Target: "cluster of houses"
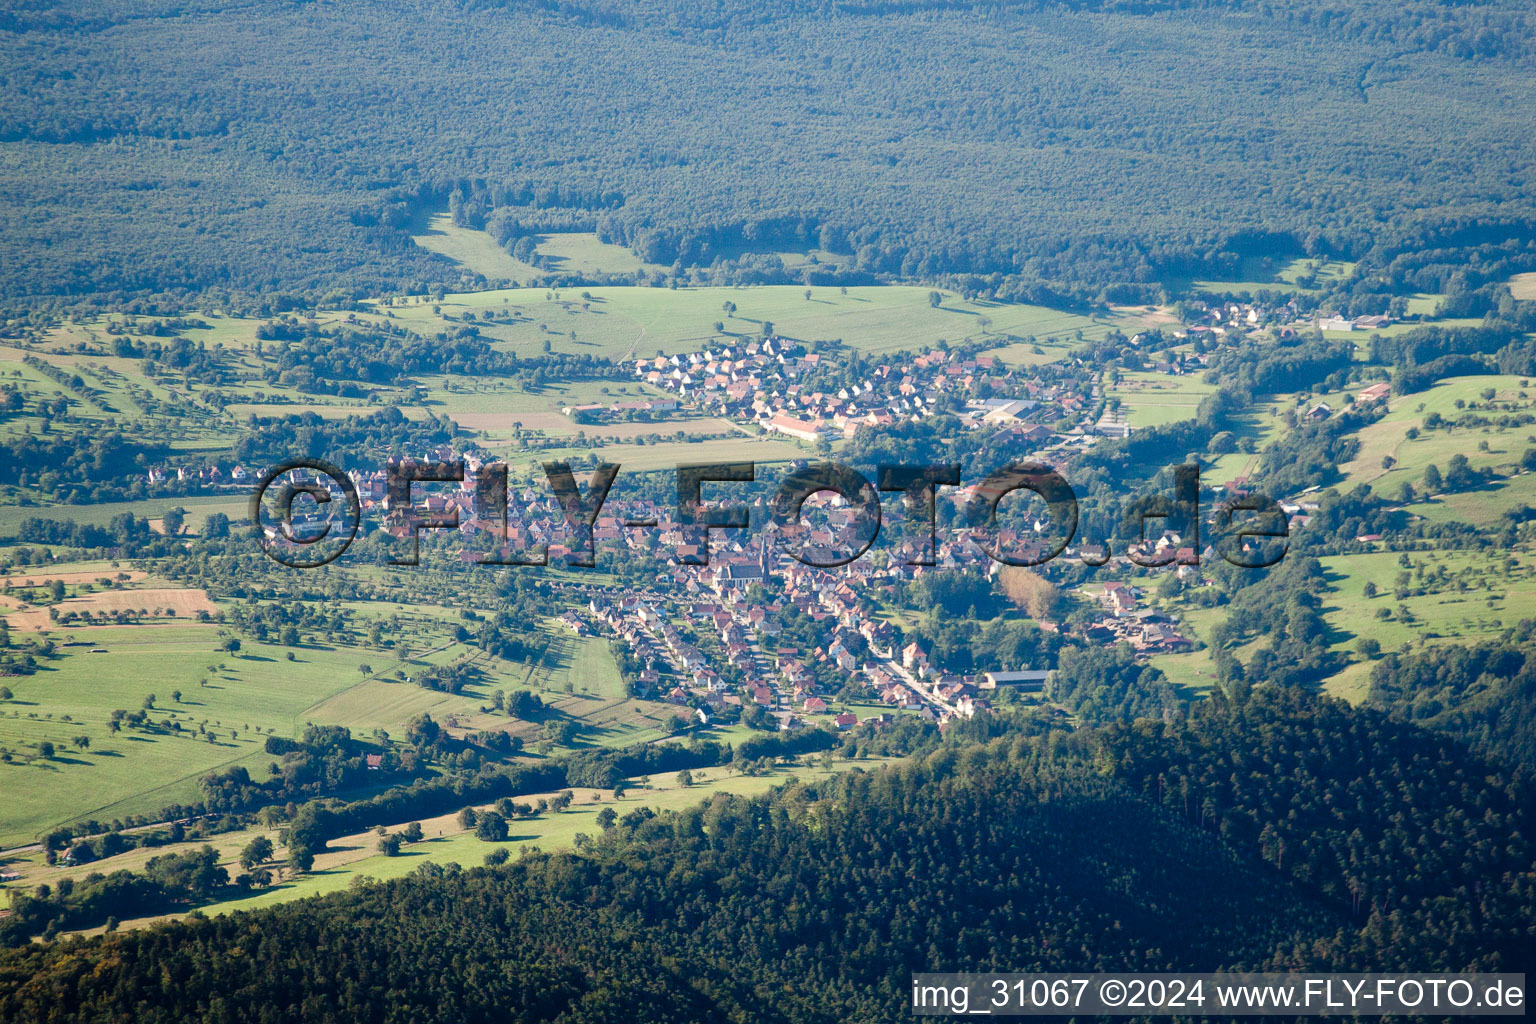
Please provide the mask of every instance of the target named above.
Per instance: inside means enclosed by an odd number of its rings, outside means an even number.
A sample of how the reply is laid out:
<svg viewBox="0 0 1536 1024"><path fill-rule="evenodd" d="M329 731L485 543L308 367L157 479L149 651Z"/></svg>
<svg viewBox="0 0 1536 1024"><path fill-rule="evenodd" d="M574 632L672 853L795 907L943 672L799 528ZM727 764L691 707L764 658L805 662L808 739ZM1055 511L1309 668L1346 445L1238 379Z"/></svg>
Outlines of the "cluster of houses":
<svg viewBox="0 0 1536 1024"><path fill-rule="evenodd" d="M1167 653L1181 653L1191 649L1193 643L1180 633L1176 625L1170 617L1154 609L1139 607L1140 592L1133 586L1124 582L1112 581L1105 584L1098 600L1105 614L1097 621L1089 625L1084 633L1090 641L1102 643L1128 643L1137 655L1142 657ZM1193 566L1179 566L1181 571Z"/></svg>
<svg viewBox="0 0 1536 1024"><path fill-rule="evenodd" d="M932 664L920 646L912 642L898 650L893 626L873 614L867 594L892 577L890 569L856 562L833 574L769 555L771 540L740 545L727 542L708 567L689 567L672 578L673 587L618 595L594 594L585 609L597 629L622 641L642 669L632 683L640 694L692 707L701 721L732 705L754 704L778 717L781 728L794 729L819 716L829 716L834 727L845 730L858 722L852 714L833 715L828 700L849 681L858 681L890 709L913 711L940 724L990 710L977 678L951 674ZM819 625L815 643L803 646L785 641L781 616L793 608ZM903 567L907 575L933 570L922 567ZM767 597L757 584L772 583Z"/></svg>
<svg viewBox="0 0 1536 1024"><path fill-rule="evenodd" d="M184 484L189 483L204 487L215 487L231 485L245 485L255 480L256 474L239 464L226 468L213 464L195 469L184 468L152 468L147 471L144 478L151 485L175 482Z"/></svg>
<svg viewBox="0 0 1536 1024"><path fill-rule="evenodd" d="M635 376L649 385L676 393L679 400L701 411L757 425L765 431L809 442L853 435L861 426L882 427L925 419L944 396L969 396L983 380L1015 397L967 401L960 419L972 428L985 424L1017 428L1024 440L1041 443L1052 435L1049 423L1086 408L1092 397L1061 385L1030 381L1008 364L991 356L964 357L941 349L918 355L903 355L872 369L864 380L825 391L816 387L817 372L825 369L821 353L806 353L791 343L772 337L718 348L638 360L632 365Z"/></svg>

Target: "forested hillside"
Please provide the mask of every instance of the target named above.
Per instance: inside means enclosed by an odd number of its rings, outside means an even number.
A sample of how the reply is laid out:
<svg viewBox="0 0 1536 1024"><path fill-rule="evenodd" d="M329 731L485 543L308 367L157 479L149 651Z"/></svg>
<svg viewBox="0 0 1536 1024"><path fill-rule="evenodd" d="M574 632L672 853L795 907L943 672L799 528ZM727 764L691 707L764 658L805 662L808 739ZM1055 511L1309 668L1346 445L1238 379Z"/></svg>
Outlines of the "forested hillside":
<svg viewBox="0 0 1536 1024"><path fill-rule="evenodd" d="M1042 739L1006 734L986 744L956 740L911 766L791 786L752 801L725 796L681 813L629 812L573 855L531 855L500 870L429 872L321 900L81 943L8 952L0 962L0 1015L10 1021L122 1018L141 1020L418 1020L855 1021L899 1019L914 969L1125 970L1244 968L1365 970L1413 962L1424 970L1521 969L1532 953L1530 792L1450 741L1324 699L1260 690L1242 705L1212 705L1186 722ZM1468 863L1481 884L1464 886Z"/></svg>
<svg viewBox="0 0 1536 1024"><path fill-rule="evenodd" d="M1278 5L1247 0L1040 0L1019 4L924 2L513 3L496 0L375 0L239 5L210 0L27 2L0 13L0 292L8 302L164 300L283 305L283 294L337 300L457 280L455 268L411 243L406 229L439 208L509 247L541 230L594 230L659 265L710 267L726 281L747 265L772 280L774 251L820 249L822 280L981 274L970 286L1013 296L1149 297L1156 282L1194 273L1236 273L1249 253L1371 256L1383 268L1399 253L1445 277L1478 245L1481 260L1531 266L1535 219L1526 171L1536 160L1530 121L1533 28L1528 6L1516 1Z"/></svg>

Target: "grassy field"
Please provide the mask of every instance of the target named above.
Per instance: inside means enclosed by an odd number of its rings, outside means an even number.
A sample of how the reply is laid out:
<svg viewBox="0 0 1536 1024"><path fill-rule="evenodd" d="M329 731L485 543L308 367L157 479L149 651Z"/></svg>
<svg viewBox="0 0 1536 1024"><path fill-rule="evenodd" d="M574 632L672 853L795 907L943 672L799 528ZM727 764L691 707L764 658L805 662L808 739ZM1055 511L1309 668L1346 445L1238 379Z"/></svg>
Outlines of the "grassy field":
<svg viewBox="0 0 1536 1024"><path fill-rule="evenodd" d="M1288 396L1281 396L1268 401L1257 400L1249 410L1237 417L1233 432L1240 441L1252 441L1254 453L1236 451L1218 456L1204 473L1204 478L1215 483L1225 483L1239 477L1249 475L1258 465L1258 452L1278 438L1286 429L1282 411L1292 403Z"/></svg>
<svg viewBox="0 0 1536 1024"><path fill-rule="evenodd" d="M1536 474L1522 473L1496 482L1490 486L1473 491L1445 495L1430 501L1419 502L1406 506L1407 510L1433 522L1465 523L1481 528L1494 527L1503 524L1505 513L1522 505L1536 507Z"/></svg>
<svg viewBox="0 0 1536 1024"><path fill-rule="evenodd" d="M1268 257L1249 257L1244 259L1236 280L1198 280L1190 283L1197 289L1217 294L1257 293L1261 291L1288 292L1312 294L1348 278L1355 272L1356 263L1348 261L1296 259L1284 260ZM1315 277L1315 283L1307 287L1297 282L1309 274Z"/></svg>
<svg viewBox="0 0 1536 1024"><path fill-rule="evenodd" d="M344 725L363 735L377 728L398 734L412 717L428 713L458 734L506 727L532 745L540 741L542 722L513 722L504 715L482 714L492 689L531 688L555 709L548 718L579 718L582 730L575 747L621 745L661 738L673 707L628 699L605 641L550 629L547 656L533 664L508 663L439 637L423 614L438 609L373 605L374 614L404 614L410 661L399 662L400 654L349 646L296 648L290 663L287 648L247 641L238 655L217 651L217 627L187 623L52 629L62 653L35 675L7 680L15 699L0 705L0 748L13 752L14 763L0 765L0 781L13 796L0 811L0 846L27 842L50 827L76 820L154 813L167 804L195 800L200 776L237 763L261 771L272 758L261 753L266 733L296 736L307 722ZM479 682L455 696L404 682L399 676L469 657L483 670ZM149 693L157 695L155 720L181 723L183 732L110 732L105 725L112 709L138 710ZM52 759L31 758L42 740L53 742L59 753ZM200 725L217 734L214 743L197 734ZM71 745L75 736L90 737L84 751ZM114 671L104 679L100 669L109 663Z"/></svg>
<svg viewBox="0 0 1536 1024"><path fill-rule="evenodd" d="M417 245L436 253L491 280L503 280L516 283L526 283L538 280L542 275L540 269L514 258L486 232L454 226L449 213L440 213L432 216L422 233L413 235L412 239Z"/></svg>
<svg viewBox="0 0 1536 1024"><path fill-rule="evenodd" d="M811 781L849 770L874 771L897 760L877 757L835 761L829 769L817 758L779 766L762 776L743 776L724 766L693 771L693 785L684 787L673 775L653 777L616 799L610 792L577 788L569 810L511 822L511 835L505 843L486 843L458 825L457 812L422 820L423 842L405 845L395 858L377 853L377 834L373 831L337 838L316 860L313 873L288 878L260 893L203 908L205 913L220 914L268 906L341 890L364 881L381 881L406 875L426 863L478 866L492 850L505 846L514 857L526 850L555 851L573 848L578 834L596 835L602 831L595 817L606 806L621 814L644 807L658 812L695 806L723 793L753 797L792 780ZM6 865L24 876L16 885L56 884L66 878L79 878L90 872L141 868L149 858L181 847L161 847L134 851L81 867L48 867L39 852L17 856ZM276 830L256 828L210 837L205 843L218 851L221 863L234 875L241 873L238 863L239 851L258 835L266 835L282 853ZM167 917L153 917L121 921L122 928L142 927ZM532 794L520 799L527 803L549 794ZM201 848L203 841L186 844L185 849ZM388 831L398 831L402 821Z"/></svg>
<svg viewBox="0 0 1536 1024"><path fill-rule="evenodd" d="M1122 372L1119 383L1106 389L1107 396L1120 402L1119 415L1135 429L1157 426L1193 418L1201 400L1216 390L1216 386L1194 376L1177 377L1159 373L1143 372Z"/></svg>
<svg viewBox="0 0 1536 1024"><path fill-rule="evenodd" d="M554 383L532 390L510 381L432 376L420 378L426 393L422 411L450 417L462 427L479 433L488 445L510 445L527 432L558 438L582 436L622 441L645 435L712 435L732 432L735 428L723 420L680 412L657 420L580 424L561 410L570 406L640 401L674 396L638 381L610 380L579 380Z"/></svg>
<svg viewBox="0 0 1536 1024"><path fill-rule="evenodd" d="M547 341L552 351L623 358L696 350L755 338L769 322L780 335L805 342L836 341L873 353L917 349L940 342L985 341L1002 351L1036 338L1063 351L1066 343L1103 336L1116 321L1094 319L1037 306L967 301L947 292L940 307L930 306L930 289L904 286L812 289L809 300L800 286L688 288L606 287L553 290L536 287L450 294L439 303L415 301L387 309L396 321L430 334L472 314L482 334L521 354L537 354ZM733 315L722 308L727 301L736 305Z"/></svg>
<svg viewBox="0 0 1536 1024"><path fill-rule="evenodd" d="M626 274L665 272L670 267L645 263L630 248L603 242L592 232L565 232L536 235L534 252L542 259L539 266L516 259L484 231L455 226L447 212L433 215L419 233L411 236L414 243L494 282L507 282L520 285L536 283L551 276Z"/></svg>
<svg viewBox="0 0 1536 1024"><path fill-rule="evenodd" d="M92 817L104 820L131 814L152 814L170 803L196 800L198 777L234 763L264 770L270 758L261 753L267 732L293 736L309 708L360 680L359 662L388 666L387 656L351 648L293 650L295 661L285 660L290 649L247 640L237 655L215 650L220 640L214 625L156 623L143 625L60 628L49 631L61 653L35 674L7 679L15 699L0 705L0 744L18 758L33 753L42 740L54 742L57 757L0 765L0 782L8 796L0 810L0 846L26 842L51 826ZM150 693L157 697L153 720L181 723L182 732L109 731L106 720L114 709L138 711ZM74 736L88 736L91 745L82 751L71 745ZM217 735L212 742L197 732L200 725Z"/></svg>
<svg viewBox="0 0 1536 1024"><path fill-rule="evenodd" d="M86 505L13 505L0 507L0 537L15 535L21 523L30 518L65 521L88 525L107 526L114 517L125 513L157 520L173 507L185 508L187 528L194 532L200 530L209 515L222 512L232 520L244 520L248 511L248 499L235 495L194 495Z"/></svg>
<svg viewBox="0 0 1536 1024"><path fill-rule="evenodd" d="M1508 283L1513 297L1518 300L1529 301L1536 301L1536 273L1525 273L1513 276Z"/></svg>
<svg viewBox="0 0 1536 1024"><path fill-rule="evenodd" d="M1410 569L1402 567L1400 552L1382 551L1320 558L1328 587L1321 612L1330 632L1329 645L1346 659L1345 667L1325 684L1328 693L1356 702L1364 698L1374 662L1360 657L1355 646L1360 637L1372 637L1388 652L1447 642L1470 643L1495 636L1523 619L1536 617L1536 556L1527 551L1493 554L1448 550L1409 553ZM1208 691L1214 682L1214 664L1209 650L1151 657L1151 664L1163 670L1171 681L1194 692ZM1175 600L1174 608L1187 632L1201 638L1227 615L1222 608L1183 607ZM1260 637L1232 652L1245 662L1266 639ZM1399 599L1396 593L1403 572L1408 572L1407 594ZM1377 596L1365 597L1366 583L1375 584Z"/></svg>
<svg viewBox="0 0 1536 1024"><path fill-rule="evenodd" d="M670 267L643 262L630 248L601 241L594 232L562 232L536 236L535 254L543 258L550 274L571 275L626 274L666 272Z"/></svg>
<svg viewBox="0 0 1536 1024"><path fill-rule="evenodd" d="M1359 432L1361 447L1355 459L1340 466L1347 487L1369 482L1378 493L1394 495L1405 481L1421 489L1424 471L1433 462L1443 472L1452 456L1464 453L1473 467L1504 467L1516 462L1532 443L1528 436L1536 432L1528 429L1509 430L1496 427L1423 430L1423 420L1435 411L1450 422L1467 413L1494 418L1508 412L1528 411L1536 407L1527 378L1507 375L1450 378L1421 393L1391 398L1389 414ZM1493 411L1481 394L1490 387L1495 393ZM1411 441L1406 434L1410 428L1419 428L1419 436ZM1389 470L1381 465L1384 456L1396 460ZM1467 410L1456 409L1457 400L1467 404ZM1479 442L1486 442L1488 450L1480 450Z"/></svg>
<svg viewBox="0 0 1536 1024"><path fill-rule="evenodd" d="M1374 637L1386 651L1446 640L1469 642L1494 635L1523 619L1536 616L1536 558L1527 552L1489 554L1457 551L1410 552L1411 570L1401 566L1398 552L1378 552L1320 558L1331 589L1325 600L1324 619L1334 631L1334 649L1352 651L1358 637ZM1395 596L1401 573L1409 573L1408 596ZM1367 599L1364 592L1368 581L1378 588L1377 596Z"/></svg>

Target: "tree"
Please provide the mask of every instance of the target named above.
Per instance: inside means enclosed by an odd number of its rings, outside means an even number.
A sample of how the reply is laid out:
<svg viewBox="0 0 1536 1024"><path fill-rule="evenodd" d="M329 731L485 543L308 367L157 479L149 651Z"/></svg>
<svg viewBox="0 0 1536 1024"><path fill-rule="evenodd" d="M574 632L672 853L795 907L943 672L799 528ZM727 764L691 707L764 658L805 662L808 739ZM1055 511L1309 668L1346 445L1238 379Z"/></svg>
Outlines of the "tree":
<svg viewBox="0 0 1536 1024"><path fill-rule="evenodd" d="M942 294L938 291L934 290L929 292L928 299L930 307L937 308L942 304L943 298Z"/></svg>
<svg viewBox="0 0 1536 1024"><path fill-rule="evenodd" d="M39 756L45 759L52 759L55 755L55 745L50 741L43 740L39 743L37 748Z"/></svg>
<svg viewBox="0 0 1536 1024"><path fill-rule="evenodd" d="M86 735L78 735L72 738L72 743L77 749L84 750L89 748L90 744L90 738Z"/></svg>
<svg viewBox="0 0 1536 1024"><path fill-rule="evenodd" d="M545 707L541 698L537 695L528 690L520 689L512 692L506 699L506 710L513 717L525 720L532 719L544 711Z"/></svg>
<svg viewBox="0 0 1536 1024"><path fill-rule="evenodd" d="M1371 660L1377 657L1380 653L1381 649L1379 641L1370 637L1361 637L1356 644L1356 650L1365 660Z"/></svg>
<svg viewBox="0 0 1536 1024"><path fill-rule="evenodd" d="M249 872L259 865L271 859L274 851L272 842L266 836L257 836L244 847L240 855L239 862L242 868Z"/></svg>
<svg viewBox="0 0 1536 1024"><path fill-rule="evenodd" d="M8 687L0 686L0 701L8 701L12 700L14 696L12 692Z"/></svg>
<svg viewBox="0 0 1536 1024"><path fill-rule="evenodd" d="M492 867L504 865L510 858L510 851L505 847L499 847L486 854L484 861L486 865Z"/></svg>
<svg viewBox="0 0 1536 1024"><path fill-rule="evenodd" d="M1441 472L1435 464L1431 463L1424 472L1424 481L1427 493L1431 495L1440 492L1444 486Z"/></svg>
<svg viewBox="0 0 1536 1024"><path fill-rule="evenodd" d="M416 843L421 841L423 837L423 830L420 822L412 822L407 824L401 834L406 842L412 843Z"/></svg>
<svg viewBox="0 0 1536 1024"><path fill-rule="evenodd" d="M399 853L402 842L402 837L397 834L386 834L378 840L378 848L385 856L390 857L396 856Z"/></svg>
<svg viewBox="0 0 1536 1024"><path fill-rule="evenodd" d="M1378 592L1377 584L1373 581L1368 581L1364 584L1363 591L1363 596L1368 599L1376 597Z"/></svg>
<svg viewBox="0 0 1536 1024"><path fill-rule="evenodd" d="M694 779L690 770L685 768L677 773L676 780L679 786L684 787L690 787L694 784Z"/></svg>
<svg viewBox="0 0 1536 1024"><path fill-rule="evenodd" d="M493 842L503 842L508 838L509 832L507 820L501 815L491 810L480 815L476 828L476 837L484 841Z"/></svg>
<svg viewBox="0 0 1536 1024"><path fill-rule="evenodd" d="M1056 586L1036 573L1026 568L1014 566L1006 566L1001 568L998 574L1004 592L1011 602L1035 619L1049 619L1059 614L1063 601L1062 595Z"/></svg>
<svg viewBox="0 0 1536 1024"><path fill-rule="evenodd" d="M476 811L470 807L465 807L460 812L457 819L461 828L467 829L475 827L479 817Z"/></svg>
<svg viewBox="0 0 1536 1024"><path fill-rule="evenodd" d="M617 812L611 807L605 807L600 810L596 816L596 823L605 831L611 829L614 825L617 819Z"/></svg>
<svg viewBox="0 0 1536 1024"><path fill-rule="evenodd" d="M172 691L173 702L180 703L182 698L182 692L178 689Z"/></svg>
<svg viewBox="0 0 1536 1024"><path fill-rule="evenodd" d="M185 523L186 510L178 506L165 512L162 517L162 524L165 534L172 537L180 535Z"/></svg>
<svg viewBox="0 0 1536 1024"><path fill-rule="evenodd" d="M231 653L237 653L241 648L241 641L237 638L231 637L223 642L218 649Z"/></svg>

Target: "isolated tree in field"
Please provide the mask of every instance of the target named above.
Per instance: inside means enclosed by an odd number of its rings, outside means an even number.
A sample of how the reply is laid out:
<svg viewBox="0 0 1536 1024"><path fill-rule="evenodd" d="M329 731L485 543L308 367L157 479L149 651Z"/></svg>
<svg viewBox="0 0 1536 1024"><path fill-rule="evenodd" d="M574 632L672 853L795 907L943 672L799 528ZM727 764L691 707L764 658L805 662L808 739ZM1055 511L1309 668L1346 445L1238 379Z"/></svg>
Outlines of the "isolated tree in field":
<svg viewBox="0 0 1536 1024"><path fill-rule="evenodd" d="M616 811L610 807L604 807L598 813L595 819L597 824L605 831L611 829L614 825L618 816Z"/></svg>
<svg viewBox="0 0 1536 1024"><path fill-rule="evenodd" d="M942 294L937 291L930 291L928 299L931 308L937 308L942 304L943 298Z"/></svg>
<svg viewBox="0 0 1536 1024"><path fill-rule="evenodd" d="M45 740L40 742L37 749L39 756L45 759L52 759L55 755L55 747L53 743Z"/></svg>
<svg viewBox="0 0 1536 1024"><path fill-rule="evenodd" d="M162 518L162 523L165 534L169 536L179 536L185 524L186 509L180 507L176 507L165 512Z"/></svg>
<svg viewBox="0 0 1536 1024"><path fill-rule="evenodd" d="M264 836L258 836L250 841L242 850L239 861L243 869L249 872L258 865L266 862L272 857L274 850L271 840Z"/></svg>
<svg viewBox="0 0 1536 1024"><path fill-rule="evenodd" d="M420 822L411 822L406 826L401 834L406 842L415 843L420 842L423 837L423 830Z"/></svg>
<svg viewBox="0 0 1536 1024"><path fill-rule="evenodd" d="M1372 581L1368 581L1364 584L1363 591L1363 596L1369 599L1377 596L1378 590L1377 585Z"/></svg>
<svg viewBox="0 0 1536 1024"><path fill-rule="evenodd" d="M477 813L473 808L467 807L462 809L458 816L458 822L461 828L469 829L476 826L478 819Z"/></svg>
<svg viewBox="0 0 1536 1024"><path fill-rule="evenodd" d="M80 750L88 749L90 745L90 740L89 736L83 735L79 735L72 738L72 742L75 747Z"/></svg>
<svg viewBox="0 0 1536 1024"><path fill-rule="evenodd" d="M178 690L172 690L173 703L180 703L182 698L182 691Z"/></svg>
<svg viewBox="0 0 1536 1024"><path fill-rule="evenodd" d="M476 837L484 841L493 842L505 842L509 834L509 829L507 821L503 816L494 812L486 812L480 816L476 829Z"/></svg>
<svg viewBox="0 0 1536 1024"><path fill-rule="evenodd" d="M676 778L677 784L682 787L690 787L694 784L694 779L691 771L685 768L677 773Z"/></svg>
<svg viewBox="0 0 1536 1024"><path fill-rule="evenodd" d="M734 316L737 309L736 303L728 300L722 303L722 309L728 317Z"/></svg>
<svg viewBox="0 0 1536 1024"><path fill-rule="evenodd" d="M1426 469L1424 473L1424 483L1429 494L1437 493L1443 489L1443 479L1440 470L1435 464L1431 463Z"/></svg>
<svg viewBox="0 0 1536 1024"><path fill-rule="evenodd" d="M147 710L155 708L156 696L154 693L150 693L144 698L143 707Z"/></svg>
<svg viewBox="0 0 1536 1024"><path fill-rule="evenodd" d="M385 856L392 857L398 855L402 842L401 836L397 834L389 834L381 837L378 841L378 848Z"/></svg>
<svg viewBox="0 0 1536 1024"><path fill-rule="evenodd" d="M0 701L8 701L12 700L14 696L11 690L6 687L0 686Z"/></svg>

